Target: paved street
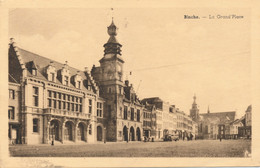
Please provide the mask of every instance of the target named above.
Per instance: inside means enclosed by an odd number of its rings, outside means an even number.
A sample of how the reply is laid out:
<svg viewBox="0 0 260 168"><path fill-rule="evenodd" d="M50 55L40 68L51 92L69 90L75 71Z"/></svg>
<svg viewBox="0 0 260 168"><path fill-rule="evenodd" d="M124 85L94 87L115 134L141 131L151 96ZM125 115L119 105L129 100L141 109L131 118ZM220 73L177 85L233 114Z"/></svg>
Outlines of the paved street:
<svg viewBox="0 0 260 168"><path fill-rule="evenodd" d="M224 140L221 142L217 140L198 140L196 141L189 141L167 142L129 142L131 143L122 142L116 143L112 142L96 144L80 144L74 145L70 144L64 145L57 145L53 146L49 145L20 145L10 146L10 152L11 156L22 156L31 157L35 156L42 157L104 157L243 157L246 150L251 154L251 141L247 140Z"/></svg>

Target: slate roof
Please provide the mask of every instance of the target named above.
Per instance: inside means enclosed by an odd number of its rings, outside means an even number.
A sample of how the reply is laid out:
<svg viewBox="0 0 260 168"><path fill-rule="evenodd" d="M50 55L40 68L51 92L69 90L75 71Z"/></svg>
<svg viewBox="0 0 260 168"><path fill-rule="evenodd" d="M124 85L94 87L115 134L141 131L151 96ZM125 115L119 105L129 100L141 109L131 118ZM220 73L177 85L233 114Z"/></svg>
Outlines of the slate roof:
<svg viewBox="0 0 260 168"><path fill-rule="evenodd" d="M236 111L235 113L235 111L231 111L229 112L220 112L208 113L200 114L200 115L203 120L207 120L218 121L219 124L222 124L229 123L235 120Z"/></svg>
<svg viewBox="0 0 260 168"><path fill-rule="evenodd" d="M241 119L238 119L234 120L234 121L230 123L230 125L240 123L241 122L242 123Z"/></svg>
<svg viewBox="0 0 260 168"><path fill-rule="evenodd" d="M46 71L45 73L46 68L50 65L50 62L53 62L53 66L54 66L58 74L57 73L57 78L55 83L60 84L62 84L59 75L59 71L61 71L64 66L65 65L61 63L56 61L39 55L23 49L16 46L14 46L16 51L22 58L24 64L27 69L27 76L29 77L33 77L42 80L48 81ZM70 72L71 79L70 83L71 83L69 87L76 88L72 82L72 77L78 73L79 70L79 74L82 78L84 87L82 87L83 92L84 91L88 91L87 88L88 83L85 82L91 82L92 85L94 90L97 90L96 86L92 78L89 73L84 72L72 67L68 66L68 68ZM37 70L37 75L32 75L31 71L29 70L32 68L36 68ZM11 44L10 47L12 46Z"/></svg>
<svg viewBox="0 0 260 168"><path fill-rule="evenodd" d="M14 77L10 74L8 74L8 81L10 82L19 84L19 81L16 81Z"/></svg>
<svg viewBox="0 0 260 168"><path fill-rule="evenodd" d="M147 103L152 104L156 102L163 102L163 100L158 97L152 97L150 98L145 98L141 101L142 103L149 102Z"/></svg>

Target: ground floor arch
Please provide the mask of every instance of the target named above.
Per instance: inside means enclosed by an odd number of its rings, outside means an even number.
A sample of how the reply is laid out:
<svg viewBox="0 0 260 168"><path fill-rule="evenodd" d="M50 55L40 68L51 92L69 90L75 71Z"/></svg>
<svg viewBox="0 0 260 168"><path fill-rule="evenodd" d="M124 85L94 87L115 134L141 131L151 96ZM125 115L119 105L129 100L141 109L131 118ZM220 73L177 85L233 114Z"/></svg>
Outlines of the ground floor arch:
<svg viewBox="0 0 260 168"><path fill-rule="evenodd" d="M74 131L74 123L72 121L68 121L65 123L64 136L64 140L69 141L73 141L74 139L74 135L73 137Z"/></svg>
<svg viewBox="0 0 260 168"><path fill-rule="evenodd" d="M102 141L103 139L103 129L100 125L98 126L97 127L97 141Z"/></svg>
<svg viewBox="0 0 260 168"><path fill-rule="evenodd" d="M130 128L130 133L129 138L130 136L130 141L135 141L135 131L133 127Z"/></svg>
<svg viewBox="0 0 260 168"><path fill-rule="evenodd" d="M125 126L124 125L123 132L123 137L124 139L122 140L127 141L128 141L128 128Z"/></svg>
<svg viewBox="0 0 260 168"><path fill-rule="evenodd" d="M164 129L163 132L163 137L168 134L169 134L169 130L168 129Z"/></svg>
<svg viewBox="0 0 260 168"><path fill-rule="evenodd" d="M52 140L61 141L61 124L59 120L55 119L53 119L52 121L51 119L50 125L50 129L49 133L51 141Z"/></svg>
<svg viewBox="0 0 260 168"><path fill-rule="evenodd" d="M141 132L139 127L137 127L136 132L136 137L137 141L141 141Z"/></svg>
<svg viewBox="0 0 260 168"><path fill-rule="evenodd" d="M86 123L85 125L83 122L81 122L78 124L77 133L77 139L80 141L86 141L86 137L87 129Z"/></svg>

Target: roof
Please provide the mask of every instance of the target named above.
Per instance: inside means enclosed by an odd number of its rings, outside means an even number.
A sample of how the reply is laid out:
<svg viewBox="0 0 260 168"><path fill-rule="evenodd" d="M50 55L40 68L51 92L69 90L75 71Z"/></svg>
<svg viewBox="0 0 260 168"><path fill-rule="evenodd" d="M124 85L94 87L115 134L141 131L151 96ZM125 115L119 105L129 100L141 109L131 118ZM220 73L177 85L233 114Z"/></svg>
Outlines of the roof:
<svg viewBox="0 0 260 168"><path fill-rule="evenodd" d="M234 120L234 121L230 123L230 125L235 124L237 124L241 122L242 123L241 119L238 119Z"/></svg>
<svg viewBox="0 0 260 168"><path fill-rule="evenodd" d="M208 113L200 114L200 116L201 116L203 120L214 120L219 122L220 123L224 123L231 122L235 120L236 113L235 111L231 111L229 112L220 112Z"/></svg>
<svg viewBox="0 0 260 168"><path fill-rule="evenodd" d="M145 105L145 109L147 109L147 110L152 112L154 110L155 106L156 105L146 103Z"/></svg>
<svg viewBox="0 0 260 168"><path fill-rule="evenodd" d="M116 38L115 36L110 36L110 37L107 43L118 43L119 45L119 43Z"/></svg>
<svg viewBox="0 0 260 168"><path fill-rule="evenodd" d="M163 102L163 100L158 97L152 97L150 98L145 98L141 101L144 103L147 101L151 104L153 104L155 102Z"/></svg>
<svg viewBox="0 0 260 168"><path fill-rule="evenodd" d="M36 78L42 80L48 81L47 76L45 70L50 64L50 62L54 62L52 64L55 68L57 72L58 73L64 66L65 65L61 63L45 57L39 55L15 46L14 47L11 42L10 47L13 46L16 52L17 54L18 52L20 57L21 55L22 60L25 65L25 66L27 69L27 76ZM94 89L97 90L97 88L89 72L85 72L81 71L78 69L68 66L69 72L70 70L70 75L71 77L77 74L78 74L82 77L83 83L87 81L87 80L90 81ZM36 68L38 71L37 75L35 76L31 74L30 68ZM56 84L62 84L57 74ZM83 89L81 90L88 91L86 87L87 86L81 88ZM71 83L70 87L75 88L77 88Z"/></svg>
<svg viewBox="0 0 260 168"><path fill-rule="evenodd" d="M8 73L8 81L10 82L19 84L19 81L15 80L15 79L12 75Z"/></svg>

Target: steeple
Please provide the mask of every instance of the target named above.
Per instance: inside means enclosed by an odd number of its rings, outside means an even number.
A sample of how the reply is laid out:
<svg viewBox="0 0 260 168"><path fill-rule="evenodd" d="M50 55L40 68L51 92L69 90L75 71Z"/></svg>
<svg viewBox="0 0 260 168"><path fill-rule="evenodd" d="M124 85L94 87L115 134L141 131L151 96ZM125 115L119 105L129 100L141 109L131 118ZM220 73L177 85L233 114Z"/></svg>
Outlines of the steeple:
<svg viewBox="0 0 260 168"><path fill-rule="evenodd" d="M194 93L193 100L192 108L190 110L190 115L192 119L192 120L197 122L199 119L199 111L196 101L196 96Z"/></svg>
<svg viewBox="0 0 260 168"><path fill-rule="evenodd" d="M197 108L196 98L196 94L194 94L193 98L194 100L192 106L193 109Z"/></svg>
<svg viewBox="0 0 260 168"><path fill-rule="evenodd" d="M194 101L193 104L196 104L196 95L195 93L193 97Z"/></svg>
<svg viewBox="0 0 260 168"><path fill-rule="evenodd" d="M121 55L121 49L122 45L118 42L116 38L117 32L118 29L114 23L113 19L112 17L112 22L108 28L107 26L107 32L110 37L106 44L104 44L104 49L105 47L104 53L105 51L104 55L109 54L117 54Z"/></svg>

